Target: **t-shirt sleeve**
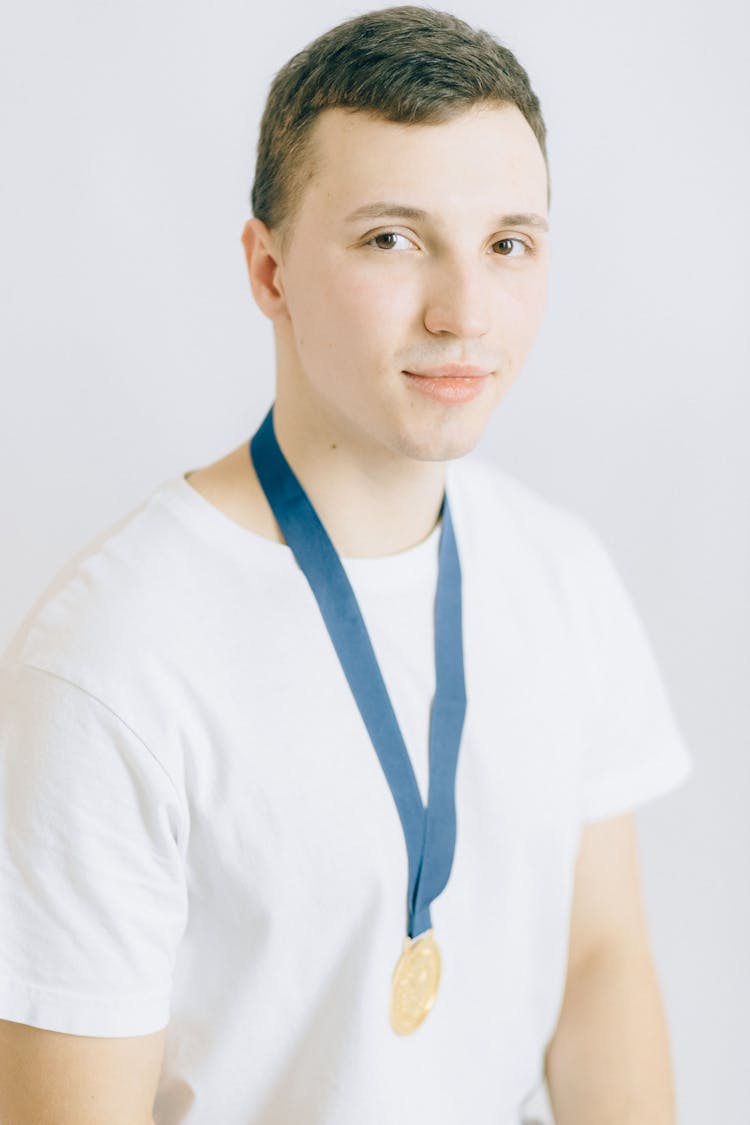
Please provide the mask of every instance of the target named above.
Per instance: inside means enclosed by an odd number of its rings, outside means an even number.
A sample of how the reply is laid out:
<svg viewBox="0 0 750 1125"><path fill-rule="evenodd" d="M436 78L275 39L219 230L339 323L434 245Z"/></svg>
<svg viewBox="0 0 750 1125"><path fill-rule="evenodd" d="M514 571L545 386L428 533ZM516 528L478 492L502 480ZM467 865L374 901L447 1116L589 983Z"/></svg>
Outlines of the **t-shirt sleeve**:
<svg viewBox="0 0 750 1125"><path fill-rule="evenodd" d="M598 535L586 524L587 535L583 575L588 625L591 700L586 727L581 788L581 813L584 822L620 815L681 786L693 771L693 764L679 728L643 622L630 595Z"/></svg>
<svg viewBox="0 0 750 1125"><path fill-rule="evenodd" d="M0 1018L60 1032L90 1036L131 1036L151 1033L168 1025L173 966L188 914L183 857L184 810L176 788L158 760L119 716L83 689L52 672L25 665L0 666Z"/></svg>

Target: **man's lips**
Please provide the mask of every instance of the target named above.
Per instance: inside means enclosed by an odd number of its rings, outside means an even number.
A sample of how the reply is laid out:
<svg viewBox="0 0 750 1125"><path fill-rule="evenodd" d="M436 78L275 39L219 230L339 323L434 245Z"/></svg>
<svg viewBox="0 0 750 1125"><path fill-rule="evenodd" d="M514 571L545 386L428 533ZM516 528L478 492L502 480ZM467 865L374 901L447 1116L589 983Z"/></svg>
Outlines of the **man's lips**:
<svg viewBox="0 0 750 1125"><path fill-rule="evenodd" d="M491 373L486 369L475 365L455 364L445 364L431 368L417 371L407 370L406 374L432 378L475 378L487 375Z"/></svg>
<svg viewBox="0 0 750 1125"><path fill-rule="evenodd" d="M421 392L432 398L445 403L459 403L468 402L480 394L490 374L488 370L472 365L448 364L413 373L404 369L405 375L413 386Z"/></svg>

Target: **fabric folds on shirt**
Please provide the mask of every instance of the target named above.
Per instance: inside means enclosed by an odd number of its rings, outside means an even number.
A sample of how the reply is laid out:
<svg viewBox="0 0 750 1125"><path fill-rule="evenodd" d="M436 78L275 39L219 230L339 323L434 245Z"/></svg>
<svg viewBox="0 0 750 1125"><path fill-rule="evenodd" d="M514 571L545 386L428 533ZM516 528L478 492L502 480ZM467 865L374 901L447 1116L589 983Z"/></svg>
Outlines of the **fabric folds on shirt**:
<svg viewBox="0 0 750 1125"><path fill-rule="evenodd" d="M435 1008L414 1036L397 1037L388 1022L390 981L405 935L407 862L403 834L393 800L309 588L288 548L241 528L200 496L182 476L168 480L61 569L7 647L0 669L0 933L0 1017L72 1034L107 1037L148 1034L168 1025L165 1059L155 1107L157 1125L278 1125L400 1125L511 1122L542 1074L543 1055L562 1003L574 864L584 824L627 812L682 785L692 768L641 618L598 535L582 517L546 500L524 484L474 457L448 465L448 487L463 575L467 714L456 779L457 841L450 881L431 909L444 972ZM430 703L434 689L433 617L438 527L422 544L385 559L345 559L425 800Z"/></svg>

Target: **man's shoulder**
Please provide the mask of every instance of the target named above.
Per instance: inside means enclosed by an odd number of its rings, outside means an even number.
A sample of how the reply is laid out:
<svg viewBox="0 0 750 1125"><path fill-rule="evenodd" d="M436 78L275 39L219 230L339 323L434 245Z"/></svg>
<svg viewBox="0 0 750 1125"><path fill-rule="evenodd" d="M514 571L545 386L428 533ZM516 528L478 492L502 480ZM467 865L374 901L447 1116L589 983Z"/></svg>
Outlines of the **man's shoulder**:
<svg viewBox="0 0 750 1125"><path fill-rule="evenodd" d="M567 623L574 619L588 632L595 602L600 607L619 596L611 555L595 526L577 509L547 495L535 487L482 458L473 457L455 465L452 475L451 515L456 511L455 522L462 563L466 562L466 572L483 592L503 586L516 596L531 599L541 612L560 611Z"/></svg>
<svg viewBox="0 0 750 1125"><path fill-rule="evenodd" d="M162 502L173 486L172 480L161 482L139 503L102 528L58 568L27 611L3 653L3 660L42 665L78 650L88 652L92 663L101 645L107 645L110 650L130 637L134 637L152 615L174 578L175 566L179 566L179 522L170 518L169 507Z"/></svg>
<svg viewBox="0 0 750 1125"><path fill-rule="evenodd" d="M500 534L512 535L540 548L558 554L578 549L580 542L591 539L592 529L587 518L578 510L545 494L541 490L484 457L474 454L451 464L448 478L451 497L455 496L459 517L468 523L481 526L487 535Z"/></svg>

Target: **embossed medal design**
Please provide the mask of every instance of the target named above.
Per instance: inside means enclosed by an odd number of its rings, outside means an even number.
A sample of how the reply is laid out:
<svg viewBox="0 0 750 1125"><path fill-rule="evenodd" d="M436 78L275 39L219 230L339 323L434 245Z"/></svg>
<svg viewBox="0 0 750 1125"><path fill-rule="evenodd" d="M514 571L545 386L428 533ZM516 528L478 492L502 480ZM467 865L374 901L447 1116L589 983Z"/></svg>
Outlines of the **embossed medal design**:
<svg viewBox="0 0 750 1125"><path fill-rule="evenodd" d="M416 938L406 938L403 951L394 971L391 992L390 1017L391 1026L396 1033L403 1035L410 1034L418 1028L434 1005L441 976L441 959L439 950L431 929Z"/></svg>

